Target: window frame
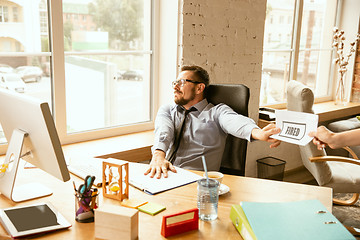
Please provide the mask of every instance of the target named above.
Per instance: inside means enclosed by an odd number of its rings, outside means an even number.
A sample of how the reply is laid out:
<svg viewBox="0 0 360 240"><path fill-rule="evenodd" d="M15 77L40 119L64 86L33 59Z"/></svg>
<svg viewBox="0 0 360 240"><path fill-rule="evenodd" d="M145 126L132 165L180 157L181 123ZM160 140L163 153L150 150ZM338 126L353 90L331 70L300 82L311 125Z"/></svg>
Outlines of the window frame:
<svg viewBox="0 0 360 240"><path fill-rule="evenodd" d="M86 131L87 132L72 133L68 134L66 126L66 113L65 80L65 58L63 34L63 22L62 1L54 0L49 0L50 5L49 12L49 18L50 22L49 27L49 32L52 49L51 66L52 64L52 82L53 116L60 140L62 144L67 144L84 141L97 139L144 131L153 129L154 123L154 97L157 93L156 83L152 80L156 78L154 71L156 56L156 51L154 41L156 42L154 31L156 30L158 23L155 17L158 10L158 0L151 0L151 32L150 36L151 40L150 49L143 51L129 51L125 53L136 54L146 53L150 54L150 116L150 121L142 123L138 123L124 126L120 126ZM108 54L116 54L121 55L121 52L112 52ZM92 52L86 52L87 56ZM56 26L56 28L51 28L51 26Z"/></svg>
<svg viewBox="0 0 360 240"><path fill-rule="evenodd" d="M307 49L300 49L301 32L303 12L304 6L304 0L295 0L294 12L292 37L291 48L289 49L279 49L275 50L269 49L263 49L263 52L273 52L278 51L289 52L290 56L289 65L289 73L287 79L288 82L291 79L297 79L298 70L299 62L299 56L301 51L306 51ZM328 82L330 87L326 96L319 97L315 97L315 103L333 100L334 88L334 72L333 63L329 61L330 67L330 72L328 80L321 80ZM334 27L339 21L340 9L342 5L342 0L337 0L336 7L336 14L334 22ZM261 106L265 106L277 108L286 108L286 100L283 102L260 105ZM334 51L331 49L327 49L309 49L311 51ZM333 52L332 53L332 59L333 57Z"/></svg>
<svg viewBox="0 0 360 240"><path fill-rule="evenodd" d="M150 49L141 51L107 52L105 53L110 54L120 55L127 54L150 54L150 87L149 91L150 99L150 121L128 125L105 128L76 133L67 133L66 114L65 62L66 53L64 52L63 21L62 0L46 0L48 5L47 10L48 18L49 48L49 52L32 53L30 52L10 52L0 53L0 56L43 56L50 57L51 79L51 97L52 101L51 106L53 116L61 144L67 144L104 138L150 130L154 128L154 118L157 107L155 96L158 96L158 81L153 81L158 78L158 71L155 70L158 63L158 58L156 49L158 45L154 43L158 42L156 31L158 31L159 21L157 14L159 11L159 0L151 0L150 6L151 8L150 17L151 21L150 28ZM0 154L5 154L8 144L0 144ZM86 52L87 56L93 52Z"/></svg>

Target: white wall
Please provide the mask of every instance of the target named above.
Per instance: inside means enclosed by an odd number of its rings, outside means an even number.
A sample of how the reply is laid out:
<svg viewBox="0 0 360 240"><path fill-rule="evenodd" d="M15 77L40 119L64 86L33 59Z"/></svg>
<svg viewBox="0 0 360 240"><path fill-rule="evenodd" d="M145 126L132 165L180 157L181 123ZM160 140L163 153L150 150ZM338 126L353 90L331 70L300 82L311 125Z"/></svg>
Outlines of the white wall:
<svg viewBox="0 0 360 240"><path fill-rule="evenodd" d="M228 0L219 1L199 0L183 0L182 27L180 64L195 64L203 67L210 73L210 81L213 83L241 83L249 87L251 91L249 113L252 118L257 119L258 112L261 76L262 51L264 27L266 5L266 1L262 0L240 0L236 1Z"/></svg>
<svg viewBox="0 0 360 240"><path fill-rule="evenodd" d="M249 116L257 121L258 115L259 99L261 80L262 56L263 41L266 1L260 0L241 0L237 1L225 0L219 1L197 0L183 0L182 22L182 31L179 60L180 64L195 64L203 67L210 73L210 81L213 83L240 83L250 87ZM253 172L256 171L255 160L261 157L259 154L265 156L269 154L261 150L265 146L259 146L258 143L250 143L248 147L246 167L246 175L254 175Z"/></svg>

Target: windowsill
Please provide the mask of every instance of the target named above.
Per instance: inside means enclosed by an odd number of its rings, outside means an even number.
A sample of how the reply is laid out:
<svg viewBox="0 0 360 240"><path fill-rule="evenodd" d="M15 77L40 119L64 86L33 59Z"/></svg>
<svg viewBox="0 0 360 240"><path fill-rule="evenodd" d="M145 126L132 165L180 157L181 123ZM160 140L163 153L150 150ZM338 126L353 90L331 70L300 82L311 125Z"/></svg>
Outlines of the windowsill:
<svg viewBox="0 0 360 240"><path fill-rule="evenodd" d="M352 116L357 114L360 113L360 103L349 102L346 106L343 106L335 105L334 101L329 101L327 102L315 103L313 106L314 113L318 115L319 115L319 122L322 122ZM266 125L271 122L265 120L259 119L258 125L261 127L267 126ZM276 109L281 109L285 110L285 108L280 108L272 107Z"/></svg>
<svg viewBox="0 0 360 240"><path fill-rule="evenodd" d="M63 145L63 151L66 158L74 156L93 157L100 157L106 155L109 157L115 156L117 153L133 149L152 145L154 140L154 131L152 130L147 131L119 136L100 139L71 144Z"/></svg>
<svg viewBox="0 0 360 240"><path fill-rule="evenodd" d="M313 108L315 113L319 115L319 122L322 122L336 119L341 118L352 116L357 114L360 113L360 103L349 102L346 106L343 106L335 105L333 100L329 102L325 102L314 104Z"/></svg>

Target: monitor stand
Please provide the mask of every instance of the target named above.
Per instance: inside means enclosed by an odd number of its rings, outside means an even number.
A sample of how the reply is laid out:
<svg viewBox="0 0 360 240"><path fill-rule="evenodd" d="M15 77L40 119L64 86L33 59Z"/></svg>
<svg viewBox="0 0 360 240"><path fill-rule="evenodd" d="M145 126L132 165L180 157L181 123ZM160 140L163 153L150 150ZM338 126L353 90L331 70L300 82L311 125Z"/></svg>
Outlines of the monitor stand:
<svg viewBox="0 0 360 240"><path fill-rule="evenodd" d="M24 139L28 134L21 130L15 129L10 140L4 163L8 165L6 171L0 175L0 192L6 197L15 202L20 202L51 195L52 191L48 188L39 183L30 183L19 186L15 185L16 177L21 156Z"/></svg>

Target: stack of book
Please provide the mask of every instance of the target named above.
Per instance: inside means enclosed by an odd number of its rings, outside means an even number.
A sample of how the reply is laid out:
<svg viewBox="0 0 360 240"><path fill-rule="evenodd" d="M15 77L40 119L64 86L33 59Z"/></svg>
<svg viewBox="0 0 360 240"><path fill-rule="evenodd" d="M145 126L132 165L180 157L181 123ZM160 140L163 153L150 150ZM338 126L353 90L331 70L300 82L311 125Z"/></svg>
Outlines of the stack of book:
<svg viewBox="0 0 360 240"><path fill-rule="evenodd" d="M319 240L323 239L330 240L355 240L354 236L342 225L338 219L328 211L320 201L316 200L304 200L293 202L280 202L272 203L264 202L242 202L238 205L233 205L230 214L230 218L244 240L296 240L307 240L314 239Z"/></svg>

